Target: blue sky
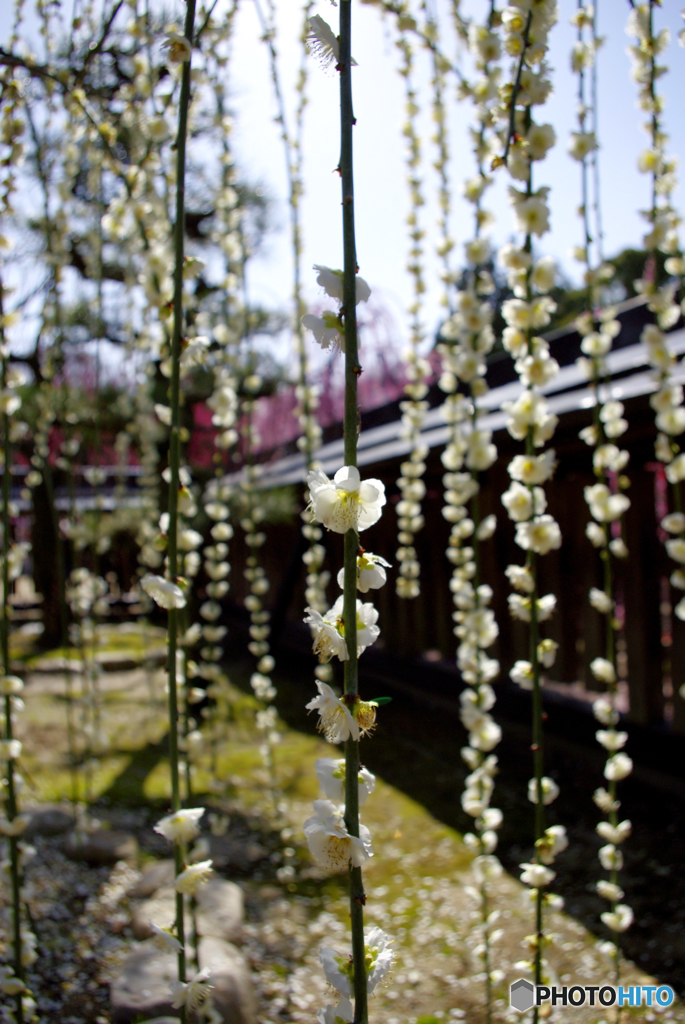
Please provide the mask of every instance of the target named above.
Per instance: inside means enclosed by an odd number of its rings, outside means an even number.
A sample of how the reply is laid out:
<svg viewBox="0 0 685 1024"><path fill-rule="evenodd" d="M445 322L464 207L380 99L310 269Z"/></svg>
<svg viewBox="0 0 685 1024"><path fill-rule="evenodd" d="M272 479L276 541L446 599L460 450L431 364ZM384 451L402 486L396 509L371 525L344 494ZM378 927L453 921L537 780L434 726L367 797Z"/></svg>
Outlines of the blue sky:
<svg viewBox="0 0 685 1024"><path fill-rule="evenodd" d="M357 246L361 272L395 317L402 333L406 332L405 308L411 297L411 281L405 270L407 243L405 221L408 205L401 129L404 119L403 85L397 70L394 24L373 7L353 0L353 52L358 64L354 74ZM285 161L276 123L267 52L253 3L245 2L239 8L229 79L236 122L234 141L238 162L247 176L265 187L275 230L267 239L263 254L250 266L249 283L253 298L277 308L287 307L292 289ZM648 142L639 125L644 118L636 108L636 85L631 81L625 26L630 9L627 0L599 0L598 23L606 42L599 55L599 112L603 213L606 255L639 244L645 227L637 212L650 204L650 180L637 172L637 156ZM341 265L340 183L335 171L339 153L338 82L335 71L325 72L309 58L309 99L305 128L305 194L303 202L305 290L308 301L320 299L312 264ZM550 65L554 68L555 91L546 106L536 109L536 119L553 123L559 141L543 163L536 166L536 183L551 185L551 231L540 240L540 252L554 254L568 278L577 278L578 269L568 252L582 237L576 210L579 202L579 167L566 153L569 132L576 127L576 77L570 72L569 54L576 35L568 20L576 9L576 0L560 0L558 23L551 33ZM430 140L433 129L430 113L430 63L425 53L416 53L416 81L423 99L420 125L424 140L424 210L427 291L423 318L429 335L439 319L439 264L435 256L437 176L431 167L435 152ZM664 126L671 135L669 149L676 157L685 153L685 52L677 43L677 33L683 24L678 5L670 0L655 15L658 29L667 24L673 37L663 60L671 69L658 83L666 99ZM460 197L461 182L474 171L467 132L471 105L457 102L452 84L447 89L454 202L451 233L461 243L472 235L471 209ZM300 57L298 40L302 7L294 0L277 0L279 68L292 122L295 77ZM498 246L513 236L514 224L505 193L509 177L502 171L486 198L497 219L493 239ZM434 0L444 52L469 70L468 57L459 55L449 21L447 0ZM0 38L8 36L13 4L0 0ZM339 11L327 0L313 9L335 27ZM488 5L482 0L462 0L462 10L479 18ZM26 24L36 27L29 3ZM683 188L676 193L676 205L682 208ZM175 0L179 19L185 5Z"/></svg>
<svg viewBox="0 0 685 1024"><path fill-rule="evenodd" d="M354 71L355 141L355 175L358 255L361 272L400 318L410 295L411 282L404 269L407 244L404 222L407 206L401 126L404 120L402 83L398 74L393 25L374 8L357 3L354 7L353 53L359 65ZM650 178L637 172L637 157L648 141L640 126L645 117L636 108L636 87L631 78L625 27L629 11L629 2L599 0L598 23L606 42L599 55L599 116L605 253L610 256L627 246L640 246L645 227L637 211L650 203ZM576 36L568 21L576 8L575 0L561 0L559 20L551 35L550 61L556 90L544 108L536 108L537 119L554 124L558 144L536 169L536 182L551 185L551 231L540 240L540 250L555 256L568 277L577 279L578 267L568 250L582 238L577 212L580 184L579 165L566 154L568 135L576 126L576 76L570 72L569 54ZM307 274L313 263L341 265L340 191L337 176L332 172L338 160L338 83L334 74L324 72L310 61L309 104L305 131L304 266L310 296L317 297L314 273ZM273 213L276 221L287 227L287 210L282 201L286 193L283 158L278 149L276 127L268 121L275 111L269 87L266 49L259 47L256 14L250 4L243 6L237 25L236 58L231 72L237 116L235 147L245 171L261 179L274 199ZM670 152L680 157L685 151L685 53L676 36L683 23L677 4L669 3L656 11L656 27L669 26L672 38L664 59L670 70L658 83L666 99L664 124L670 135ZM458 197L462 180L474 171L468 142L469 104L458 104L453 89L448 91L454 192L452 235L462 242L472 231L469 207ZM436 233L436 176L432 169L431 122L429 112L421 117L424 146L426 256L428 287L425 314L426 326L433 327L439 314L438 265L432 251ZM251 270L252 287L263 300L275 302L289 293L288 240L286 231L270 240L265 258ZM279 4L279 49L284 90L291 94L298 57L296 38L300 6L285 0ZM499 245L510 237L515 227L506 197L507 176L502 172L486 199L498 218L493 238ZM456 52L444 4L437 2L442 34L441 46L452 57ZM430 102L429 63L424 54L417 54L418 79L427 109ZM334 27L339 12L328 2L314 9ZM475 2L464 5L466 11L481 12L487 5ZM676 195L676 206L682 207L682 186Z"/></svg>

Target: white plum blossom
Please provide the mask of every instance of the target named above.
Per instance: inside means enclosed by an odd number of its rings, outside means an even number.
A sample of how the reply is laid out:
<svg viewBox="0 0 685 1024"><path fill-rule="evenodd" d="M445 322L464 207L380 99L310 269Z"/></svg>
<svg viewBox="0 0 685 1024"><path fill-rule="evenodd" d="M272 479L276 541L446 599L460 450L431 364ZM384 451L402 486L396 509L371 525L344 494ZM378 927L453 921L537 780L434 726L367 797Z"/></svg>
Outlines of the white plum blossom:
<svg viewBox="0 0 685 1024"><path fill-rule="evenodd" d="M320 788L326 798L341 805L345 799L345 784L346 768L344 759L318 758L315 762L315 769ZM362 806L366 801L369 795L375 788L375 776L364 767L360 766L358 777L358 791L359 805Z"/></svg>
<svg viewBox="0 0 685 1024"><path fill-rule="evenodd" d="M310 626L313 639L313 650L322 664L329 662L336 655L340 661L348 660L349 654L345 640L338 627L338 612L334 618L332 608L323 616L316 610L308 607L304 610L310 614L303 620Z"/></svg>
<svg viewBox="0 0 685 1024"><path fill-rule="evenodd" d="M607 760L604 771L605 778L610 781L620 781L632 773L633 763L630 757L623 753L616 753Z"/></svg>
<svg viewBox="0 0 685 1024"><path fill-rule="evenodd" d="M555 872L541 864L533 863L526 863L518 865L522 868L521 881L533 888L542 888L550 883L556 877Z"/></svg>
<svg viewBox="0 0 685 1024"><path fill-rule="evenodd" d="M551 550L558 549L562 542L560 528L551 515L541 515L527 522L517 522L516 527L516 543L524 550L531 550L542 555L546 554Z"/></svg>
<svg viewBox="0 0 685 1024"><path fill-rule="evenodd" d="M381 510L386 501L385 488L381 481L374 479L362 481L357 467L344 465L335 475L332 482L321 469L311 470L307 477L312 511L315 519L334 532L343 533L350 529L361 531L375 524L381 516Z"/></svg>
<svg viewBox="0 0 685 1024"><path fill-rule="evenodd" d="M209 982L210 974L209 968L204 968L188 983L176 982L171 985L172 1007L179 1009L184 1008L191 1012L195 1010L206 1000L214 986Z"/></svg>
<svg viewBox="0 0 685 1024"><path fill-rule="evenodd" d="M371 589L378 589L386 583L387 579L385 569L391 567L388 562L380 556L364 551L357 556L357 588L361 593L366 593ZM337 581L339 586L344 590L344 568L338 572Z"/></svg>
<svg viewBox="0 0 685 1024"><path fill-rule="evenodd" d="M616 682L616 672L613 663L605 658L597 657L590 664L590 668L596 679L607 684L612 684Z"/></svg>
<svg viewBox="0 0 685 1024"><path fill-rule="evenodd" d="M342 332L342 325L338 314L327 309L320 317L313 314L307 314L302 317L302 323L305 328L311 331L315 339L322 349L329 349L332 345L340 350L344 349L344 338Z"/></svg>
<svg viewBox="0 0 685 1024"><path fill-rule="evenodd" d="M612 912L605 912L600 915L602 922L609 927L612 931L621 933L627 930L632 923L634 916L632 909L628 905L622 904L617 904Z"/></svg>
<svg viewBox="0 0 685 1024"><path fill-rule="evenodd" d="M309 18L310 29L307 38L307 43L310 50L318 60L323 68L327 68L339 62L339 47L338 38L325 20L318 15L314 15ZM356 61L352 58L351 63L356 66Z"/></svg>
<svg viewBox="0 0 685 1024"><path fill-rule="evenodd" d="M559 795L559 788L552 778L544 777L541 780L542 804L547 805L551 804ZM538 792L537 779L533 778L528 782L528 800L534 804L538 804Z"/></svg>
<svg viewBox="0 0 685 1024"><path fill-rule="evenodd" d="M365 954L368 994L372 993L383 978L393 967L396 957L389 936L378 927L374 926L365 930ZM320 950L319 955L326 979L331 985L345 996L353 996L354 975L352 957L338 954L333 948L324 946Z"/></svg>
<svg viewBox="0 0 685 1024"><path fill-rule="evenodd" d="M612 753L614 753L622 749L627 741L628 737L627 732L611 729L609 730L598 730L595 735L598 742L606 749Z"/></svg>
<svg viewBox="0 0 685 1024"><path fill-rule="evenodd" d="M533 668L531 662L523 660L518 660L514 665L509 674L512 681L518 685L523 689L532 690L534 681L533 678Z"/></svg>
<svg viewBox="0 0 685 1024"><path fill-rule="evenodd" d="M331 1004L317 1011L317 1020L318 1024L352 1024L354 1013L352 1005L347 996L341 995L340 999L335 1006Z"/></svg>
<svg viewBox="0 0 685 1024"><path fill-rule="evenodd" d="M174 886L177 892L193 896L197 893L198 889L208 880L212 873L212 859L193 863L176 876Z"/></svg>
<svg viewBox="0 0 685 1024"><path fill-rule="evenodd" d="M355 741L359 739L359 728L356 721L343 701L337 697L329 685L317 679L319 695L311 700L306 706L306 710L318 710L320 718L318 728L330 743L341 743L351 737Z"/></svg>
<svg viewBox="0 0 685 1024"><path fill-rule="evenodd" d="M167 609L183 609L186 605L186 599L184 593L178 585L160 576L148 573L140 580L143 590L161 607Z"/></svg>
<svg viewBox="0 0 685 1024"><path fill-rule="evenodd" d="M350 862L359 868L372 854L369 830L363 825L359 825L360 838L351 835L346 829L342 814L329 800L315 800L314 805L314 815L304 822L304 832L310 852L315 859L328 870L339 871L345 870Z"/></svg>
<svg viewBox="0 0 685 1024"><path fill-rule="evenodd" d="M176 953L182 950L181 943L173 935L169 930L160 927L150 920L149 925L152 932L152 938L160 948L170 950Z"/></svg>
<svg viewBox="0 0 685 1024"><path fill-rule="evenodd" d="M613 600L603 591L596 588L591 588L589 598L591 606L601 613L608 614L612 611L614 604Z"/></svg>
<svg viewBox="0 0 685 1024"><path fill-rule="evenodd" d="M193 840L200 832L199 822L205 811L204 807L181 809L163 818L154 826L154 830L170 841L185 844Z"/></svg>
<svg viewBox="0 0 685 1024"><path fill-rule="evenodd" d="M323 616L312 608L306 608L309 614L304 621L310 625L314 641L313 648L322 663L327 663L335 654L341 661L348 660L349 652L344 638L345 632L343 616L344 595L341 595L330 609ZM379 637L381 631L376 624L378 617L378 610L370 603L356 600L357 623L357 657Z"/></svg>
<svg viewBox="0 0 685 1024"><path fill-rule="evenodd" d="M325 291L328 296L343 302L343 271L331 269L322 265L313 265L317 273L317 282ZM356 305L361 301L367 302L371 294L371 290L365 280L357 275L355 279L356 285Z"/></svg>

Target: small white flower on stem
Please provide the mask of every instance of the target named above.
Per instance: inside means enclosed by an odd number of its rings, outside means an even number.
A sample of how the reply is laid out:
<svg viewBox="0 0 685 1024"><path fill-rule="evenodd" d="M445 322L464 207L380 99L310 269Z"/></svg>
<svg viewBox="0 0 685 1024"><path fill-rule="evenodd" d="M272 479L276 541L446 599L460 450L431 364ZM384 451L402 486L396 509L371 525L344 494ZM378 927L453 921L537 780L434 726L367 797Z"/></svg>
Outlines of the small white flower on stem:
<svg viewBox="0 0 685 1024"><path fill-rule="evenodd" d="M555 872L541 864L531 863L520 864L522 871L520 878L522 882L528 885L532 888L542 888L551 882L556 876Z"/></svg>
<svg viewBox="0 0 685 1024"><path fill-rule="evenodd" d="M367 552L362 552L357 557L357 588L361 593L366 593L371 589L378 589L386 583L387 577L385 570L391 565L380 556ZM344 568L338 572L337 581L340 588L344 590Z"/></svg>
<svg viewBox="0 0 685 1024"><path fill-rule="evenodd" d="M607 760L604 770L604 775L607 780L612 781L619 781L631 774L633 767L633 763L630 757L623 753L616 753Z"/></svg>
<svg viewBox="0 0 685 1024"><path fill-rule="evenodd" d="M341 805L345 798L345 786L346 768L344 759L320 758L315 761L315 769L320 788L326 798ZM375 788L375 776L361 765L358 775L359 806L365 803L368 796Z"/></svg>
<svg viewBox="0 0 685 1024"><path fill-rule="evenodd" d="M345 640L338 627L338 615L333 616L333 609L331 609L323 616L316 610L308 607L304 610L309 613L304 620L310 627L313 639L313 651L318 657L321 663L326 664L336 655L342 662L350 658Z"/></svg>
<svg viewBox="0 0 685 1024"><path fill-rule="evenodd" d="M553 863L557 855L567 849L568 845L568 841L565 826L552 826L546 830L543 837L536 841L535 845L539 858L543 864L548 865Z"/></svg>
<svg viewBox="0 0 685 1024"><path fill-rule="evenodd" d="M616 682L616 674L614 666L611 661L597 656L590 664L590 669L592 673L598 681L608 684L612 684Z"/></svg>
<svg viewBox="0 0 685 1024"><path fill-rule="evenodd" d="M21 741L14 739L9 740L0 740L0 762L18 759L21 755L22 745Z"/></svg>
<svg viewBox="0 0 685 1024"><path fill-rule="evenodd" d="M560 529L558 525L551 515L541 515L528 522L519 522L516 526L516 543L524 550L531 550L542 555L547 554L550 550L557 549L561 546L562 541Z"/></svg>
<svg viewBox="0 0 685 1024"><path fill-rule="evenodd" d="M17 995L25 990L24 984L14 973L12 967L4 965L0 967L0 992L10 996Z"/></svg>
<svg viewBox="0 0 685 1024"><path fill-rule="evenodd" d="M613 912L605 912L600 915L602 922L613 931L620 933L627 930L632 923L634 916L632 909L628 905L618 904L615 908Z"/></svg>
<svg viewBox="0 0 685 1024"><path fill-rule="evenodd" d="M328 870L339 871L346 869L350 862L355 866L359 867L372 856L370 834L368 829L360 824L359 828L360 834L359 838L351 835L346 829L342 815L329 800L315 800L314 805L315 814L304 822L304 832L310 852L315 859Z"/></svg>
<svg viewBox="0 0 685 1024"><path fill-rule="evenodd" d="M0 677L0 696L15 696L22 692L24 685L23 681L19 677L8 675Z"/></svg>
<svg viewBox="0 0 685 1024"><path fill-rule="evenodd" d="M511 479L529 485L537 485L547 482L552 476L556 467L555 449L550 449L539 456L516 455L509 465L508 470Z"/></svg>
<svg viewBox="0 0 685 1024"><path fill-rule="evenodd" d="M552 778L546 777L541 778L542 804L549 805L556 799L559 794L559 788ZM533 778L528 782L528 800L534 804L538 804L538 794L537 779Z"/></svg>
<svg viewBox="0 0 685 1024"><path fill-rule="evenodd" d="M342 594L324 616L312 609L306 609L310 614L304 619L310 626L314 639L313 649L323 664L337 654L339 660L348 660L349 652L344 638L345 630L343 615L344 596ZM379 637L381 631L376 624L378 617L378 610L370 603L356 600L357 628L357 657Z"/></svg>
<svg viewBox="0 0 685 1024"><path fill-rule="evenodd" d="M537 646L537 655L540 662L545 668L551 668L554 664L559 644L551 639L544 639Z"/></svg>
<svg viewBox="0 0 685 1024"><path fill-rule="evenodd" d="M196 975L192 981L185 983L177 982L172 985L172 1007L179 1009L183 1007L191 1012L197 1009L207 998L213 986L209 981L210 973L209 968L205 968Z"/></svg>
<svg viewBox="0 0 685 1024"><path fill-rule="evenodd" d="M623 856L621 851L616 848L612 843L601 848L598 852L598 857L603 868L608 871L615 870L621 871L623 864Z"/></svg>
<svg viewBox="0 0 685 1024"><path fill-rule="evenodd" d="M607 750L614 753L622 749L627 741L628 737L627 732L612 729L608 730L598 730L595 735L598 742Z"/></svg>
<svg viewBox="0 0 685 1024"><path fill-rule="evenodd" d="M617 847L631 835L632 827L630 820L624 820L613 827L609 821L599 822L596 827L597 833L604 839Z"/></svg>
<svg viewBox="0 0 685 1024"><path fill-rule="evenodd" d="M307 477L312 511L316 520L334 532L345 533L349 529L363 530L375 524L381 516L381 509L386 504L385 488L382 482L376 479L361 481L358 469L352 466L345 466L337 471L332 482L321 469L312 470Z"/></svg>
<svg viewBox="0 0 685 1024"><path fill-rule="evenodd" d="M146 574L141 580L141 585L144 591L161 607L167 609L183 609L186 605L186 599L180 587L176 584L160 576L152 574Z"/></svg>
<svg viewBox="0 0 685 1024"><path fill-rule="evenodd" d="M189 41L186 37L174 32L169 32L163 45L167 50L170 63L185 63L191 60L192 49Z"/></svg>
<svg viewBox="0 0 685 1024"><path fill-rule="evenodd" d="M503 869L500 862L495 856L487 855L476 857L471 865L471 867L475 880L480 884L487 881L493 881L501 877Z"/></svg>
<svg viewBox="0 0 685 1024"><path fill-rule="evenodd" d="M185 844L193 840L200 832L199 823L206 809L199 807L179 810L170 815L163 818L154 826L154 830L170 841Z"/></svg>
<svg viewBox="0 0 685 1024"><path fill-rule="evenodd" d="M0 834L9 838L18 837L22 835L28 826L31 819L30 815L24 814L20 814L10 820L0 815Z"/></svg>
<svg viewBox="0 0 685 1024"><path fill-rule="evenodd" d="M589 602L596 610L603 614L608 614L612 611L614 604L613 600L602 590L593 587L590 591L589 596Z"/></svg>
<svg viewBox="0 0 685 1024"><path fill-rule="evenodd" d="M352 1024L354 1013L351 1002L347 996L342 996L335 1007L331 1004L322 1009L317 1012L317 1020L318 1024Z"/></svg>
<svg viewBox="0 0 685 1024"><path fill-rule="evenodd" d="M624 898L624 892L619 886L603 879L597 882L596 889L599 895L612 902L617 902Z"/></svg>
<svg viewBox="0 0 685 1024"><path fill-rule="evenodd" d="M307 37L307 42L310 50L325 70L333 64L337 65L339 61L339 43L338 38L325 20L318 15L313 15L309 20L310 30ZM356 61L351 58L351 64L356 66Z"/></svg>
<svg viewBox="0 0 685 1024"><path fill-rule="evenodd" d="M314 270L318 271L317 282L325 291L328 296L343 302L343 282L344 276L343 271L331 269L322 265L314 265ZM356 304L362 301L368 301L371 293L371 289L363 278L356 276Z"/></svg>
<svg viewBox="0 0 685 1024"><path fill-rule="evenodd" d="M618 713L614 708L611 701L607 696L603 695L593 703L592 708L594 717L603 725L612 726L618 723L619 719Z"/></svg>
<svg viewBox="0 0 685 1024"><path fill-rule="evenodd" d="M159 947L176 952L181 951L182 947L179 941L168 930L160 927L150 920L149 925L151 929L153 939Z"/></svg>
<svg viewBox="0 0 685 1024"><path fill-rule="evenodd" d="M198 890L209 878L212 873L212 867L213 861L211 859L192 864L182 872L176 876L174 887L177 892L192 896L196 895Z"/></svg>
<svg viewBox="0 0 685 1024"><path fill-rule="evenodd" d="M614 800L608 792L604 788L600 787L593 793L593 801L604 813L609 814L620 809L620 801Z"/></svg>
<svg viewBox="0 0 685 1024"><path fill-rule="evenodd" d="M306 706L306 710L318 710L320 717L318 728L330 743L341 743L351 737L355 741L359 739L359 728L346 705L334 693L330 686L317 679L317 687L319 691L319 696L312 699Z"/></svg>
<svg viewBox="0 0 685 1024"><path fill-rule="evenodd" d="M344 352L344 337L342 333L342 326L338 314L327 309L320 317L310 313L302 317L302 323L305 328L311 331L315 339L322 349L329 349L331 345Z"/></svg>
<svg viewBox="0 0 685 1024"><path fill-rule="evenodd" d="M518 660L514 665L509 674L512 681L518 685L523 689L532 690L534 684L532 664L528 661L522 660Z"/></svg>
<svg viewBox="0 0 685 1024"><path fill-rule="evenodd" d="M380 982L392 968L397 957L391 946L392 939L376 925L365 930L365 956L368 994L372 993ZM345 996L353 996L354 968L352 956L342 956L330 947L321 947L319 955L327 981Z"/></svg>

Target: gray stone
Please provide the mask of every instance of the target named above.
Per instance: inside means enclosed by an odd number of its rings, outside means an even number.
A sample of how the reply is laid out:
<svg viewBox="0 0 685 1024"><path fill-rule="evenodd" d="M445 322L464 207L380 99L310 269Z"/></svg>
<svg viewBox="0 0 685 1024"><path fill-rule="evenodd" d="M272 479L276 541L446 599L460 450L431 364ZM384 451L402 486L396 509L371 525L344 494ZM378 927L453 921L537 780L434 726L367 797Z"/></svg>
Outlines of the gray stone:
<svg viewBox="0 0 685 1024"><path fill-rule="evenodd" d="M101 829L91 833L73 833L68 836L65 843L65 853L74 860L80 860L95 866L110 865L122 860L131 862L136 859L138 852L138 845L135 837L126 832L115 830Z"/></svg>
<svg viewBox="0 0 685 1024"><path fill-rule="evenodd" d="M175 890L168 885L156 891L152 897L143 901L132 909L132 924L135 937L140 940L152 937L151 920L160 928L168 929L173 926L175 919Z"/></svg>
<svg viewBox="0 0 685 1024"><path fill-rule="evenodd" d="M232 943L238 942L242 935L242 927L244 916L244 901L243 892L239 886L229 881L213 876L200 888L197 895L198 911L198 931L200 935L216 937Z"/></svg>
<svg viewBox="0 0 685 1024"><path fill-rule="evenodd" d="M216 869L224 871L238 871L247 872L257 863L269 857L269 852L265 847L253 840L239 840L226 836L209 836L210 854Z"/></svg>
<svg viewBox="0 0 685 1024"><path fill-rule="evenodd" d="M205 937L213 937L232 942L240 941L244 912L243 891L234 883L212 876L197 892L197 924L198 934ZM152 935L151 920L159 927L167 929L172 927L175 919L175 892L173 887L163 887L154 896L135 907L132 912L132 924L135 937L139 939L148 939Z"/></svg>
<svg viewBox="0 0 685 1024"><path fill-rule="evenodd" d="M177 956L173 951L160 950L152 940L140 944L124 963L120 975L111 983L112 1021L116 1024L131 1024L135 1020L169 1016L178 1018L178 1012L171 1004L171 988L177 977ZM209 968L213 1002L224 1024L256 1024L256 1003L246 963L237 949L223 940L209 937L201 939L199 947L199 960L201 968ZM196 1012L189 1015L190 1024L196 1024L200 1019ZM187 973L192 978L192 969Z"/></svg>
<svg viewBox="0 0 685 1024"><path fill-rule="evenodd" d="M150 864L143 869L141 878L127 891L127 897L134 899L146 899L150 897L159 889L173 884L175 869L173 859L163 859Z"/></svg>
<svg viewBox="0 0 685 1024"><path fill-rule="evenodd" d="M70 831L74 826L74 820L73 816L57 808L47 808L31 811L31 819L24 833L25 838L29 839L39 836L51 837Z"/></svg>

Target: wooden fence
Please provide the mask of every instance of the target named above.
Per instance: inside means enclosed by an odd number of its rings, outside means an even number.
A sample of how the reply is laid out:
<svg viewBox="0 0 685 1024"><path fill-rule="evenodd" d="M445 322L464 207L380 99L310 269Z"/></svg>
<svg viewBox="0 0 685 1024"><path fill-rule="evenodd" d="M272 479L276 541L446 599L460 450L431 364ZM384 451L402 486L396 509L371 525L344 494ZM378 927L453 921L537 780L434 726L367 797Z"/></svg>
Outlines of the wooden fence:
<svg viewBox="0 0 685 1024"><path fill-rule="evenodd" d="M668 579L674 567L667 556L657 522L657 498L663 485L663 467L654 460L656 430L648 393L653 386L643 362L643 386L634 372L639 330L650 317L645 308L631 304L622 315L622 367L613 382L625 405L629 428L619 444L629 451L630 507L625 519L629 559L618 563L616 587L618 613L626 622L618 641L619 665L630 720L676 733L685 733L685 702L677 691L685 681L685 625L672 614ZM586 387L561 415L553 441L558 463L554 479L547 487L548 510L560 524L564 542L559 550L540 558L540 593L555 593L558 607L542 633L560 643L556 663L547 676L549 684L587 698L599 688L588 668L590 661L604 652L602 617L588 603L589 588L602 585L600 558L584 533L589 515L582 490L596 481L592 471L592 452L577 435L592 419ZM453 569L445 555L450 529L442 514L442 445L435 445L428 454L425 478L427 493L421 507L426 524L415 540L421 570L421 596L413 600L402 600L395 593L390 570L388 585L373 594L382 633L376 647L407 659L454 659L458 641L453 632L453 607L449 583ZM500 660L504 677L516 660L528 658L525 626L510 619L507 602L510 588L503 571L509 563L522 563L522 553L514 541L514 527L500 501L509 484L507 465L522 446L508 435L501 416L494 438L500 456L481 481L481 515L497 514L498 526L494 538L481 546L482 580L494 589L492 605L499 627L499 637L489 652ZM272 583L270 603L277 632L303 620L305 571L298 521L266 527L268 538L262 550L263 564ZM367 451L362 477L378 477L385 485L389 503L382 518L368 533L370 549L395 563L399 464L406 456L403 452L373 461ZM247 550L238 534L232 544L232 600L240 602L247 596L242 573ZM579 337L569 330L552 336L552 350L562 366L572 368L579 351ZM326 533L327 565L334 574L342 563L342 537ZM491 366L491 385L503 386L515 376L509 361ZM364 417L363 430L393 421L387 409ZM333 577L328 593L332 604L339 591ZM281 480L276 470L270 479Z"/></svg>

